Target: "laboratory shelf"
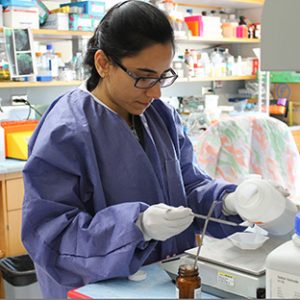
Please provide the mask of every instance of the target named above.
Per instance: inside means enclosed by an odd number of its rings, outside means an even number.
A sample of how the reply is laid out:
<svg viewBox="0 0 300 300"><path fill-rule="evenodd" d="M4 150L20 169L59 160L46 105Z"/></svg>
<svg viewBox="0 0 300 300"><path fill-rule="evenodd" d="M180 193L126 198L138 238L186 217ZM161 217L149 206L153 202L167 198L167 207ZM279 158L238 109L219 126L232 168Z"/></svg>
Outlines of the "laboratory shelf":
<svg viewBox="0 0 300 300"><path fill-rule="evenodd" d="M264 3L264 0L175 0L175 4L176 3L180 6L198 7L201 8L218 9L227 8L242 9L251 8L262 7Z"/></svg>
<svg viewBox="0 0 300 300"><path fill-rule="evenodd" d="M47 87L66 86L79 86L81 83L81 81L76 81L78 80L72 81L56 81L52 80L54 81L40 82L22 82L10 81L6 81L0 82L0 88L23 88L42 87Z"/></svg>
<svg viewBox="0 0 300 300"><path fill-rule="evenodd" d="M85 31L75 31L65 30L43 29L31 29L35 39L61 39L66 40L64 39L83 38L90 38L93 34L93 32ZM204 37L190 36L192 37L180 38L175 38L176 42L183 43L201 43L224 44L231 43L229 44L236 43L251 43L256 44L260 43L260 39L240 38L224 38ZM3 28L0 28L0 32L3 32Z"/></svg>
<svg viewBox="0 0 300 300"><path fill-rule="evenodd" d="M94 32L84 31L57 30L49 29L33 29L32 32L35 38L48 38L63 39L81 38L88 38L92 36Z"/></svg>
<svg viewBox="0 0 300 300"><path fill-rule="evenodd" d="M32 33L33 33L35 39L60 39L67 40L65 39L82 38L88 38L92 36L94 32L86 31L78 31L64 30L44 29L32 29ZM3 28L0 28L0 33L3 32Z"/></svg>
<svg viewBox="0 0 300 300"><path fill-rule="evenodd" d="M193 37L183 38L176 38L176 42L181 43L197 43L206 44L210 43L215 44L231 44L235 43L254 44L258 44L260 43L260 39L248 38L215 38L203 37L191 36Z"/></svg>
<svg viewBox="0 0 300 300"><path fill-rule="evenodd" d="M199 78L195 77L191 78L178 78L176 81L176 83L180 83L195 82L200 82L219 81L230 81L249 80L254 80L257 78L256 75L248 75L246 76L235 76L217 77L205 77Z"/></svg>

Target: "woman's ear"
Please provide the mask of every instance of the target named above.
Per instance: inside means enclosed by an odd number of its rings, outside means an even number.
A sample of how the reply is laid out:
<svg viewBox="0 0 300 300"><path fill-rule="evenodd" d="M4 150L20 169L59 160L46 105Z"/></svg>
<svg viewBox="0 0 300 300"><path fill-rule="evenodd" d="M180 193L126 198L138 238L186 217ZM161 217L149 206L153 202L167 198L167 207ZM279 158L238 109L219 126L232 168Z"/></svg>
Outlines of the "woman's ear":
<svg viewBox="0 0 300 300"><path fill-rule="evenodd" d="M108 75L110 64L110 62L108 58L102 50L97 50L94 56L95 67L99 75L103 78L104 78Z"/></svg>

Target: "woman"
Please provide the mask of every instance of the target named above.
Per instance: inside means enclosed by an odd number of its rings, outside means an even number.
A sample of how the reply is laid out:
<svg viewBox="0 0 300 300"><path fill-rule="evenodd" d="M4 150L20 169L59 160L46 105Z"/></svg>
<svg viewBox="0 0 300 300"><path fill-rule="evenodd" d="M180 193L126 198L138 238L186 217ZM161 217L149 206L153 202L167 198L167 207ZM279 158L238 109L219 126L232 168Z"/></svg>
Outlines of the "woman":
<svg viewBox="0 0 300 300"><path fill-rule="evenodd" d="M165 15L152 5L137 1L126 1L111 8L101 22L89 42L85 61L91 71L89 79L80 87L59 97L51 106L41 120L30 142L29 149L30 155L24 171L25 192L22 236L24 244L35 263L38 277L44 296L50 298L65 298L68 290L89 283L116 277L127 276L134 273L143 265L163 259L195 246L195 233L201 231L204 222L193 222L192 212L207 214L213 201L218 201L212 216L238 222L243 221L231 208L232 215L224 214L223 199L226 194L234 191L236 187L221 181L215 181L200 170L195 160L191 142L184 132L176 111L158 99L161 94L161 88L171 85L177 77L171 66L174 50L173 31ZM232 233L234 229L229 226L211 223L208 229L209 233L217 237L222 237Z"/></svg>

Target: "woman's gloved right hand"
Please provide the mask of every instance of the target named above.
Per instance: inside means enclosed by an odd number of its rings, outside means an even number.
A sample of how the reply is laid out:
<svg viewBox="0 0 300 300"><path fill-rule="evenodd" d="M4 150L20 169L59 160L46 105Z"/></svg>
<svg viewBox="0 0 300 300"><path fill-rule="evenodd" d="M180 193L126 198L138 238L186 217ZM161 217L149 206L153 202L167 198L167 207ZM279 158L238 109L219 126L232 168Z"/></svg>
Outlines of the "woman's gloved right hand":
<svg viewBox="0 0 300 300"><path fill-rule="evenodd" d="M178 207L174 207L161 203L159 204L153 205L140 214L136 222L136 224L142 232L144 236L145 241L148 241L152 239L156 240L163 241L182 232L190 226L193 221L194 217L191 209L183 206Z"/></svg>

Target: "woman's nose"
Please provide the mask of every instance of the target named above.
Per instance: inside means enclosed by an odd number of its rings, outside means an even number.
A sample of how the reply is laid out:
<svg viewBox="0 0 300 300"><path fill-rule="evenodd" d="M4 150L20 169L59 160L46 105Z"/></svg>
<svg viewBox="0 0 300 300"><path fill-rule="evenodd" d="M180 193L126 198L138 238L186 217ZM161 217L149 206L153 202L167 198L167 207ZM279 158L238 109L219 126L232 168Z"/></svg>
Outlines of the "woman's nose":
<svg viewBox="0 0 300 300"><path fill-rule="evenodd" d="M161 87L159 82L152 87L146 90L146 95L150 98L160 98L161 94Z"/></svg>

